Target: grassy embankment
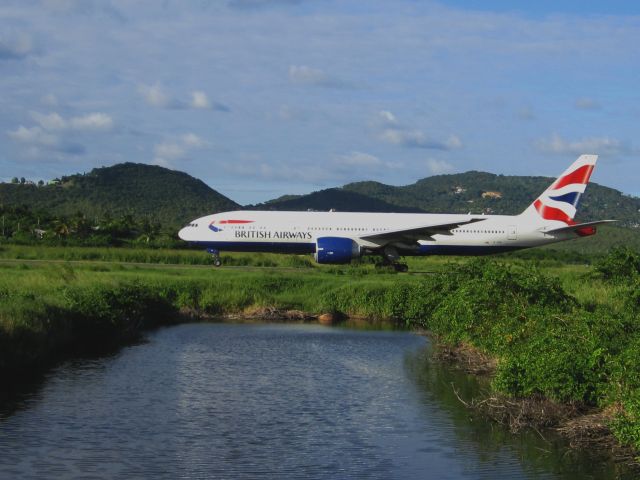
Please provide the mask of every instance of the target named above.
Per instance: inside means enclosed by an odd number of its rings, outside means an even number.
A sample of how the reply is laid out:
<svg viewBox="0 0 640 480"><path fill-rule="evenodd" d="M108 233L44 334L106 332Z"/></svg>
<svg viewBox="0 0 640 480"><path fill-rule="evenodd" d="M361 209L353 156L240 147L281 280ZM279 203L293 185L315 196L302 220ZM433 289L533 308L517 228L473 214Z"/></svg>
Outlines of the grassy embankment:
<svg viewBox="0 0 640 480"><path fill-rule="evenodd" d="M514 397L539 397L587 408L607 409L614 412L611 427L619 439L640 449L640 365L637 360L640 349L640 257L628 252L610 256L593 272L582 266L547 266L543 272L532 263L520 260L459 261L451 266L440 259L417 260L413 266L442 274L423 276L379 274L371 265L313 268L305 256L294 260L266 255L258 263L296 262L307 267L297 270L218 270L187 267L165 267L95 262L64 264L0 263L0 369L6 373L40 365L61 354L121 342L135 337L142 328L176 321L178 312L188 310L214 315L270 307L318 313L334 312L380 319L393 319L409 326L428 329L445 345L468 345L497 360L492 385L495 391ZM195 252L178 252L186 264ZM238 256L239 260L251 264L257 258Z"/></svg>

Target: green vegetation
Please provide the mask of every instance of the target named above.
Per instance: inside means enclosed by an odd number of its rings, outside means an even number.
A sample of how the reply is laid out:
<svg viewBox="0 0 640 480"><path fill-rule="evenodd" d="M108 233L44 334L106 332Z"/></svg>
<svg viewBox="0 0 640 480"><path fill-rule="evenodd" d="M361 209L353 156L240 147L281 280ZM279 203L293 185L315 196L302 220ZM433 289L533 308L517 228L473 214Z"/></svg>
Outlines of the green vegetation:
<svg viewBox="0 0 640 480"><path fill-rule="evenodd" d="M425 212L421 209L416 207L407 207L363 193L349 190L345 188L332 188L318 191L305 195L286 195L259 205L251 206L251 208L260 209L288 210L297 211L310 209L317 210L328 210L332 208L341 211L384 212Z"/></svg>
<svg viewBox="0 0 640 480"><path fill-rule="evenodd" d="M159 223L152 222L145 218L138 220L127 214L114 218L109 215L99 218L90 219L84 214L79 212L68 217L52 216L44 212L36 212L24 207L0 206L0 240L14 245L61 246L85 246L89 247L112 246L128 246L152 248L185 248L186 244L178 239L174 227L166 228Z"/></svg>
<svg viewBox="0 0 640 480"><path fill-rule="evenodd" d="M37 254L54 259L67 249L78 263L33 262L17 260L0 260L0 372L6 376L47 364L59 356L86 350L94 350L136 338L142 329L175 321L182 315L220 315L255 311L260 309L299 310L316 314L330 312L371 319L390 319L405 326L429 330L441 342L451 346L468 345L498 360L492 384L495 390L516 397L541 396L560 402L619 411L611 425L619 440L640 449L640 365L637 361L640 344L640 254L628 249L615 250L591 267L512 258L475 260L413 259L414 265L431 274L423 275L392 274L365 262L347 267L313 266L307 257L233 255L227 258L227 263L295 267L280 270L269 268L230 269L194 268L208 260L205 254L187 251L116 249L95 249L93 258L88 258L89 249L52 248ZM17 258L33 252L29 247L7 246L0 248L0 256ZM159 255L136 258L140 263L132 264L127 253ZM162 266L163 261L183 264Z"/></svg>
<svg viewBox="0 0 640 480"><path fill-rule="evenodd" d="M24 208L39 217L67 219L78 216L78 212L83 212L80 216L86 218L89 225L95 225L95 218L102 220L117 219L127 216L137 222L145 221L153 225L160 224L166 229L175 231L192 219L214 212L236 209L239 205L209 187L203 182L184 173L157 166L131 163L124 163L113 166L94 169L88 173L63 177L46 185L39 186L34 183L21 182L0 184L0 207Z"/></svg>

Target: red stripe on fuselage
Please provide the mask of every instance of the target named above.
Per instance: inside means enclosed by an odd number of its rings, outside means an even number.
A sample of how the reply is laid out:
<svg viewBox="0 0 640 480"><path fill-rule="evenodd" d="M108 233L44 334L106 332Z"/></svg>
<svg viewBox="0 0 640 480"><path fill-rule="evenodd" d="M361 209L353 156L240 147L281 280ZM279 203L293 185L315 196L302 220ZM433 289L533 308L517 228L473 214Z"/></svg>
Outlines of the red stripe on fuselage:
<svg viewBox="0 0 640 480"><path fill-rule="evenodd" d="M568 225L572 225L576 224L566 213L559 209L544 205L539 199L534 202L534 206L538 212L544 219L549 220L557 220L565 223Z"/></svg>
<svg viewBox="0 0 640 480"><path fill-rule="evenodd" d="M588 183L590 177L594 167L593 165L584 165L573 172L562 177L558 178L551 188L555 190L571 184L584 184Z"/></svg>
<svg viewBox="0 0 640 480"><path fill-rule="evenodd" d="M255 221L243 220L221 220L217 223L222 224L243 224L252 223Z"/></svg>

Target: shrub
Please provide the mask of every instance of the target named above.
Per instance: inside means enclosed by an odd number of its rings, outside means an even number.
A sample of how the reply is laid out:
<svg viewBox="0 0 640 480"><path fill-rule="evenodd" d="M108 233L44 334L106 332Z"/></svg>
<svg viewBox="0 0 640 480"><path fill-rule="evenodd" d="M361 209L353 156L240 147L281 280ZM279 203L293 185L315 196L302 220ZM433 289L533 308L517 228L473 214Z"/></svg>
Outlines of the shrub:
<svg viewBox="0 0 640 480"><path fill-rule="evenodd" d="M640 254L628 248L622 247L614 249L605 257L595 264L595 270L599 276L606 280L619 282L632 280L636 278L640 275Z"/></svg>
<svg viewBox="0 0 640 480"><path fill-rule="evenodd" d="M65 296L70 315L73 320L73 328L79 339L85 342L98 344L109 341L115 338L135 338L141 330L151 324L162 323L167 320L174 311L169 303L165 300L155 291L139 282L135 281L114 286L98 284L87 288L74 287L65 289Z"/></svg>

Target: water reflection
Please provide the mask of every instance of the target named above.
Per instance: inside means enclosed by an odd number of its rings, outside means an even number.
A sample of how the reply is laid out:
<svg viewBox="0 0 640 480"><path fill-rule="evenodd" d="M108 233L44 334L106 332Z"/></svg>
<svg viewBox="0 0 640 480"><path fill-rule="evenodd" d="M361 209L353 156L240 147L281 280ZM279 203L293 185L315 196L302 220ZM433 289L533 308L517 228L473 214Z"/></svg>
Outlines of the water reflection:
<svg viewBox="0 0 640 480"><path fill-rule="evenodd" d="M0 420L0 478L111 478L115 477L158 478L366 478L377 479L446 478L450 479L503 478L612 478L613 473L606 465L594 470L592 462L563 458L546 443L527 435L514 437L496 425L473 418L457 400L449 383L455 382L465 394L472 394L479 386L473 380L427 362L426 339L407 333L369 332L301 325L219 325L195 324L168 328L151 333L148 343L125 349L113 357L67 362L50 373L40 389L24 394L22 408L5 408L5 417Z"/></svg>

